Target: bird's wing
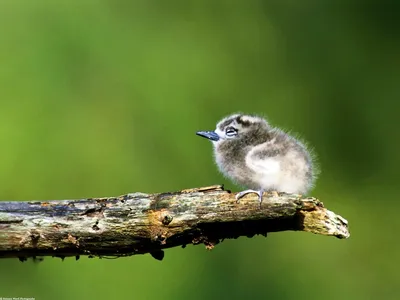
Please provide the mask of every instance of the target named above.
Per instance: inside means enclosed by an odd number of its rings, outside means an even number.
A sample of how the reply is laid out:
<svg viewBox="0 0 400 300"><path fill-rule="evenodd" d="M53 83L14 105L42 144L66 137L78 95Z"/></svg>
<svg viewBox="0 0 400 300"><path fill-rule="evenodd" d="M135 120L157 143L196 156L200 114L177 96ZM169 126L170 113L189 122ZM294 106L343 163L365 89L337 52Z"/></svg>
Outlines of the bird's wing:
<svg viewBox="0 0 400 300"><path fill-rule="evenodd" d="M267 142L256 146L250 150L246 156L245 161L246 159L246 165L252 170L257 173L265 175L272 175L277 174L281 170L281 166L279 152L273 147L271 147L270 142Z"/></svg>

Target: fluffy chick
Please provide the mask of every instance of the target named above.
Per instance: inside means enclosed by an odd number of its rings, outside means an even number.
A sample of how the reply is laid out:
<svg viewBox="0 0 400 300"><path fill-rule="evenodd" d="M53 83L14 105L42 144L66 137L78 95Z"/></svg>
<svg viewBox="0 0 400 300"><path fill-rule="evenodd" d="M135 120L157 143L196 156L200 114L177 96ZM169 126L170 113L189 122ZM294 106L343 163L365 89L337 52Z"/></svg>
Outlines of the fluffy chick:
<svg viewBox="0 0 400 300"><path fill-rule="evenodd" d="M315 164L314 157L302 142L278 128L272 126L264 119L258 116L239 114L233 114L221 120L217 125L215 131L198 131L197 135L207 138L213 142L215 160L221 172L236 183L250 189L238 193L236 197L238 199L249 193L257 193L261 202L264 191L284 192L288 193L305 194L310 190L314 183L318 172Z"/></svg>

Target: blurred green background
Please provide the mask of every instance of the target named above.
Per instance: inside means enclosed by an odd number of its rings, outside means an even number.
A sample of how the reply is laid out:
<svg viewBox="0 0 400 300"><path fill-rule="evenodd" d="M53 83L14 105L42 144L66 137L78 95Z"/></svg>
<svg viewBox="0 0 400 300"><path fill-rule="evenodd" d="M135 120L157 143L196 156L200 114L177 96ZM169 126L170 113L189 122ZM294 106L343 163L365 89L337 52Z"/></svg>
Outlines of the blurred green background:
<svg viewBox="0 0 400 300"><path fill-rule="evenodd" d="M111 196L138 191L152 193L223 183L235 192L239 189L219 174L213 162L211 144L195 135L195 131L212 129L220 118L237 111L267 115L271 123L297 133L312 145L318 155L322 172L312 195L321 199L327 207L349 220L352 235L347 241L299 232L274 233L267 236L225 241L209 252L202 246L168 249L164 260L160 262L147 255L112 260L82 258L78 261L47 258L41 263L20 262L16 259L0 260L0 297L34 297L38 299L223 299L400 299L398 267L400 262L398 178L400 158L399 150L400 74L400 2L392 1L128 1L44 1L2 0L0 4L0 200L40 200Z"/></svg>

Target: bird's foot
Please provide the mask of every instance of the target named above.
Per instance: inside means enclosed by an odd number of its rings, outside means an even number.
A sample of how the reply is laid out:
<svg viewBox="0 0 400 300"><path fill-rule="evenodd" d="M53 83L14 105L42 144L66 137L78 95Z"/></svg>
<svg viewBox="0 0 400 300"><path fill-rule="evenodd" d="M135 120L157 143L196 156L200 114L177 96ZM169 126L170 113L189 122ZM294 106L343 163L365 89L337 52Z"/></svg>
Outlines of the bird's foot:
<svg viewBox="0 0 400 300"><path fill-rule="evenodd" d="M239 203L240 199L247 194L251 193L255 193L257 194L259 198L260 206L261 206L263 194L264 191L262 190L253 190L249 189L238 193L236 196L237 203Z"/></svg>

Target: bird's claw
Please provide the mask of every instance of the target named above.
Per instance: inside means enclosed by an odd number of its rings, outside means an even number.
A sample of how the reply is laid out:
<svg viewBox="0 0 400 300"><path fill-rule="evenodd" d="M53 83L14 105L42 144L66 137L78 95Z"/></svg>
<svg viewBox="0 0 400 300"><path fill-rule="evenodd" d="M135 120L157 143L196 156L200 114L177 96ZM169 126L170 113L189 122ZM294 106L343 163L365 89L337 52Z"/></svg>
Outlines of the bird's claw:
<svg viewBox="0 0 400 300"><path fill-rule="evenodd" d="M237 203L239 203L241 198L247 194L252 193L256 193L258 195L260 204L261 206L263 194L264 191L262 190L256 191L258 190L246 190L238 193L235 197L237 201Z"/></svg>

